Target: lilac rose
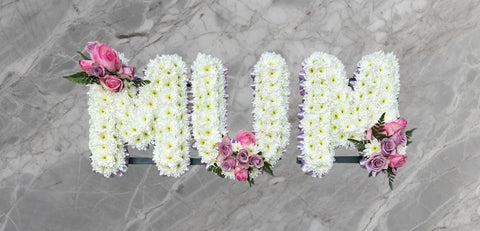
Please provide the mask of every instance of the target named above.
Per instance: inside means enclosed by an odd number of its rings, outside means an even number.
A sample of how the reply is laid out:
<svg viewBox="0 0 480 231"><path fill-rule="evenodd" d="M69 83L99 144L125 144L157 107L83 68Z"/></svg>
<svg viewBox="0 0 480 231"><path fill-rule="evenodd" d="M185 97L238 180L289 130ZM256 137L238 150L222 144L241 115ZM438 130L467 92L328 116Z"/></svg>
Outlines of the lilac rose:
<svg viewBox="0 0 480 231"><path fill-rule="evenodd" d="M377 173L387 168L388 167L387 158L380 154L379 154L371 156L365 163L365 166L369 172L372 172Z"/></svg>
<svg viewBox="0 0 480 231"><path fill-rule="evenodd" d="M234 170L237 164L237 160L233 157L231 156L227 156L221 163L221 167L223 171L229 171Z"/></svg>
<svg viewBox="0 0 480 231"><path fill-rule="evenodd" d="M382 154L385 155L394 155L396 152L396 146L395 142L391 139L386 138L381 141L381 146Z"/></svg>
<svg viewBox="0 0 480 231"><path fill-rule="evenodd" d="M105 77L103 76L107 75L107 73L104 67L101 66L97 63L93 63L91 69L93 75L99 77Z"/></svg>
<svg viewBox="0 0 480 231"><path fill-rule="evenodd" d="M390 137L395 143L396 145L400 145L405 146L407 142L407 139L406 134L404 130L400 130L402 131L399 131Z"/></svg>
<svg viewBox="0 0 480 231"><path fill-rule="evenodd" d="M226 156L231 156L233 152L232 145L230 138L228 136L224 136L222 139L222 141L218 143L216 143L216 146L219 152L222 154Z"/></svg>
<svg viewBox="0 0 480 231"><path fill-rule="evenodd" d="M237 154L237 160L238 160L240 164L248 164L249 160L250 153L249 152L247 149L240 149Z"/></svg>
<svg viewBox="0 0 480 231"><path fill-rule="evenodd" d="M251 155L249 158L249 165L254 167L256 168L260 168L264 166L264 162L262 157L259 155Z"/></svg>

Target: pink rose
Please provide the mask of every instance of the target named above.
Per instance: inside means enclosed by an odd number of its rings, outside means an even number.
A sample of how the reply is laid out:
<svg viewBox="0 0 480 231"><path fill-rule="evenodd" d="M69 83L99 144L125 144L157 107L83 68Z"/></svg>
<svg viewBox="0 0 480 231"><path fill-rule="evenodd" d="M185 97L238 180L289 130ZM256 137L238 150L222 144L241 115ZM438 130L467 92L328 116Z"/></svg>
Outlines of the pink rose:
<svg viewBox="0 0 480 231"><path fill-rule="evenodd" d="M236 137L236 141L240 142L243 147L250 144L256 144L255 137L252 133L245 130L241 130L237 133Z"/></svg>
<svg viewBox="0 0 480 231"><path fill-rule="evenodd" d="M260 168L264 166L264 162L262 157L259 155L251 155L249 158L249 165L254 167L256 168Z"/></svg>
<svg viewBox="0 0 480 231"><path fill-rule="evenodd" d="M135 67L129 66L128 66L123 65L118 72L119 76L122 78L126 79L133 80L133 78L135 74Z"/></svg>
<svg viewBox="0 0 480 231"><path fill-rule="evenodd" d="M97 45L98 53L98 60L94 60L96 61L101 65L111 72L115 72L119 70L121 66L121 64L120 60L116 51L112 49L107 45L106 44L102 44L98 46Z"/></svg>
<svg viewBox="0 0 480 231"><path fill-rule="evenodd" d="M234 171L235 179L239 181L243 181L247 180L248 176L248 170L243 168L236 167Z"/></svg>
<svg viewBox="0 0 480 231"><path fill-rule="evenodd" d="M109 71L111 72L115 72L119 70L121 66L121 62L116 51L112 49L107 45L96 42L88 42L87 45L86 49L90 55L91 59L95 62L99 64Z"/></svg>
<svg viewBox="0 0 480 231"><path fill-rule="evenodd" d="M102 78L99 78L100 84L106 89L115 92L121 91L123 88L123 84L122 80L116 77L117 76L108 75Z"/></svg>
<svg viewBox="0 0 480 231"><path fill-rule="evenodd" d="M389 156L390 161L389 166L393 168L402 167L404 166L406 162L407 156L399 154L394 154L396 155Z"/></svg>
<svg viewBox="0 0 480 231"><path fill-rule="evenodd" d="M401 130L405 129L407 125L407 121L403 118L399 118L398 120L390 122L385 124L384 127L386 131L386 135L389 136L390 136L396 133Z"/></svg>
<svg viewBox="0 0 480 231"><path fill-rule="evenodd" d="M94 62L90 60L79 60L79 65L81 68L81 69L85 71L89 76L93 74L92 70L92 66Z"/></svg>
<svg viewBox="0 0 480 231"><path fill-rule="evenodd" d="M231 156L227 156L221 163L221 167L223 171L229 171L234 170L237 164L237 160L233 157Z"/></svg>
<svg viewBox="0 0 480 231"><path fill-rule="evenodd" d="M367 130L366 139L368 141L373 140L372 128L371 130L371 128Z"/></svg>

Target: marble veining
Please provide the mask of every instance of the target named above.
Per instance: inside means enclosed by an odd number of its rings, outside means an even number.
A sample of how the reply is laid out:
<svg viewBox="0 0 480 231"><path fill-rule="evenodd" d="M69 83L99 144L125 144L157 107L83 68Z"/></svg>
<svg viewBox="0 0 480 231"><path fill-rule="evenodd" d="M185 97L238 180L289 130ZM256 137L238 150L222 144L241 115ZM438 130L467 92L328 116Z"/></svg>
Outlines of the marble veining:
<svg viewBox="0 0 480 231"><path fill-rule="evenodd" d="M1 0L0 5L0 166L0 230L294 230L478 230L480 226L480 154L478 150L480 108L479 104L480 36L480 5L478 1L442 1L420 0L368 1L349 0L343 1L122 1ZM87 88L65 80L60 77L78 71L76 51L92 40L98 40L124 52L141 71L155 55L178 53L190 66L199 51L219 57L228 66L229 128L231 135L242 129L251 129L251 94L249 72L264 51L274 51L285 57L291 74L289 116L293 128L298 125L297 113L300 100L297 75L302 61L316 50L336 55L344 64L349 77L362 56L380 50L395 53L399 59L401 80L399 104L401 114L408 119L410 127L416 127L413 144L408 147L409 158L406 167L401 168L393 192L389 189L385 177L368 178L365 170L354 164L336 164L324 179L315 179L304 175L294 160L300 151L296 149L296 129L293 129L287 153L274 169L275 177L260 176L253 187L217 177L200 166L191 166L189 171L180 178L159 177L154 166L130 166L125 176L108 180L91 171L88 146ZM354 155L353 151L338 150L336 155ZM133 151L136 156L149 156L151 152L142 153Z"/></svg>

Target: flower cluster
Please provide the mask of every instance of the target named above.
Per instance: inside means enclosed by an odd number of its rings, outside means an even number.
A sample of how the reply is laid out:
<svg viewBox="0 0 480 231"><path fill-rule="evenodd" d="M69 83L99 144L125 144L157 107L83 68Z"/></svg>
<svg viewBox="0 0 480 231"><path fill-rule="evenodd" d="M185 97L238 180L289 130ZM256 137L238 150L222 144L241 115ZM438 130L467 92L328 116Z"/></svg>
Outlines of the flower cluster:
<svg viewBox="0 0 480 231"><path fill-rule="evenodd" d="M278 54L270 52L263 53L253 70L251 75L254 82L252 86L254 90L253 110L254 120L253 129L256 135L259 149L263 154L264 158L274 165L278 161L285 150L289 140L290 125L288 121L289 76L288 67L284 59Z"/></svg>
<svg viewBox="0 0 480 231"><path fill-rule="evenodd" d="M84 72L80 72L69 76L65 76L65 78L77 83L88 84L96 83L102 85L107 90L114 92L120 92L124 87L124 81L129 82L133 82L135 86L140 86L149 83L135 77L135 67L126 65L122 63L121 56L116 50L110 48L107 44L103 44L96 41L94 42L88 42L86 48L90 58L80 52L78 52L84 59L78 62L79 65Z"/></svg>
<svg viewBox="0 0 480 231"><path fill-rule="evenodd" d="M358 129L355 136L360 139L364 131L371 127L377 122L378 116L385 112L385 121L393 121L399 117L398 102L398 98L400 86L399 65L397 59L393 53L385 54L382 50L374 53L364 56L358 64L357 69L352 79L351 86L355 89L352 95L355 103L355 111L354 118L358 123Z"/></svg>
<svg viewBox="0 0 480 231"><path fill-rule="evenodd" d="M145 78L151 82L151 83L141 89L138 98L138 104L143 106L137 112L142 120L144 115L146 121L149 121L148 131L144 131L145 136L152 136L155 147L153 151L153 160L158 168L160 174L164 175L177 177L187 171L190 163L189 148L189 140L190 134L188 126L186 82L186 64L179 55L163 55L157 57L149 62L145 71ZM150 137L144 137L147 141Z"/></svg>
<svg viewBox="0 0 480 231"><path fill-rule="evenodd" d="M367 130L365 140L361 141L351 139L359 151L362 158L360 164L366 168L369 173L369 176L375 176L380 172L388 173L389 185L393 190L393 181L396 175L398 167L404 167L407 158L406 153L406 148L409 143L411 143L410 139L414 129L406 131L407 122L404 118L400 118L394 121L388 123L384 123L385 112L373 127Z"/></svg>
<svg viewBox="0 0 480 231"><path fill-rule="evenodd" d="M357 124L351 119L353 111L350 95L351 90L348 86L348 80L345 76L344 67L340 60L331 55L319 52L315 52L302 63L303 69L299 74L300 82L300 94L304 97L300 107L301 111L298 116L301 121L299 125L300 133L297 138L299 141L299 148L303 151L299 157L302 162L302 170L306 173L315 177L320 177L327 173L333 165L334 159L334 146L348 146L351 133L356 130Z"/></svg>
<svg viewBox="0 0 480 231"><path fill-rule="evenodd" d="M193 135L195 142L194 146L198 151L202 162L207 164L207 166L214 164L217 155L216 144L227 133L226 126L226 101L227 95L225 94L227 70L223 65L219 59L209 55L199 54L198 55L192 66L192 76L190 80L191 88L189 91L193 98L189 102L192 107L191 116L191 120Z"/></svg>
<svg viewBox="0 0 480 231"><path fill-rule="evenodd" d="M228 136L224 136L220 142L216 143L216 148L218 152L215 163L209 166L208 170L213 172L222 177L227 177L232 178L238 181L248 181L250 185L254 183L254 178L263 171L273 175L271 168L271 164L267 161L265 159L261 152L257 149L255 135L245 130L242 130L237 133L235 140L231 140Z"/></svg>
<svg viewBox="0 0 480 231"><path fill-rule="evenodd" d="M126 159L128 155L125 151L121 140L117 135L118 131L115 125L115 108L111 101L114 99L113 92L105 91L100 85L91 85L88 93L89 97L88 106L89 104L88 111L90 115L89 142L89 147L92 154L90 157L93 170L94 171L104 175L106 177L110 177L123 174L127 168L127 163Z"/></svg>

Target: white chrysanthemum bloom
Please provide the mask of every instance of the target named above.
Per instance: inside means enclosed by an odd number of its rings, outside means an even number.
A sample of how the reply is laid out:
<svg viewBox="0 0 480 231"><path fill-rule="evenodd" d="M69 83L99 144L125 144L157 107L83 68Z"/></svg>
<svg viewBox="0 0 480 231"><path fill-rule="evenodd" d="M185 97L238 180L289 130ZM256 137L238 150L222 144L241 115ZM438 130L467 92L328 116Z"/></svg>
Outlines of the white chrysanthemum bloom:
<svg viewBox="0 0 480 231"><path fill-rule="evenodd" d="M369 158L372 154L375 154L381 152L381 145L380 141L374 139L370 141L370 143L365 144L364 156L365 158Z"/></svg>
<svg viewBox="0 0 480 231"><path fill-rule="evenodd" d="M193 101L193 109L191 119L193 134L195 141L195 145L203 162L209 166L215 163L217 154L218 153L215 148L215 144L220 141L223 135L226 135L226 118L225 86L226 77L224 73L223 65L220 60L212 56L199 53L192 66L192 77L191 77Z"/></svg>
<svg viewBox="0 0 480 231"><path fill-rule="evenodd" d="M301 128L303 133L301 142L302 156L303 157L302 170L315 176L321 176L327 173L333 165L334 157L334 153L333 149L335 145L348 146L347 140L350 136L349 132L341 130L344 124L350 121L348 118L351 111L351 100L348 95L351 91L348 87L348 80L345 76L343 64L334 56L319 52L316 52L304 61L303 76L303 81L305 93L303 100L302 117L299 127Z"/></svg>
<svg viewBox="0 0 480 231"><path fill-rule="evenodd" d="M155 147L153 151L153 159L161 175L177 177L188 171L189 160L189 141L187 107L186 82L187 81L186 66L181 57L177 55L162 55L150 60L145 71L145 79L150 80L151 84L144 86L138 96L142 106L138 113L138 124L142 124L140 137L142 137L143 142L150 141L154 143Z"/></svg>
<svg viewBox="0 0 480 231"><path fill-rule="evenodd" d="M406 151L407 147L408 146L398 145L396 148L398 154L405 155L406 155Z"/></svg>
<svg viewBox="0 0 480 231"><path fill-rule="evenodd" d="M238 151L243 148L241 144L238 142L233 142L232 145L232 150L235 151L233 152Z"/></svg>
<svg viewBox="0 0 480 231"><path fill-rule="evenodd" d="M284 59L278 54L271 52L264 52L256 64L253 71L254 78L255 94L253 102L253 107L254 119L253 130L256 135L256 139L258 146L258 151L262 151L262 154L266 161L273 165L279 160L288 142L289 138L290 125L288 121L289 76L288 68Z"/></svg>
<svg viewBox="0 0 480 231"><path fill-rule="evenodd" d="M397 58L391 53L385 54L382 50L368 55L364 56L359 63L358 75L356 73L357 82L354 93L355 103L359 105L368 105L371 107L363 113L365 119L363 119L359 126L367 129L375 124L380 116L385 112L386 114L385 119L386 123L395 120L399 117L397 100L400 86L399 75L399 68Z"/></svg>
<svg viewBox="0 0 480 231"><path fill-rule="evenodd" d="M99 85L90 85L90 88L88 92L89 98L88 102L89 106L88 110L91 118L90 120L89 137L89 147L92 153L91 158L90 156L93 171L97 172L107 177L111 177L116 175L120 175L127 170L126 161L126 154L123 149L123 144L121 140L117 138L118 131L116 127L115 106L115 93L109 92Z"/></svg>

